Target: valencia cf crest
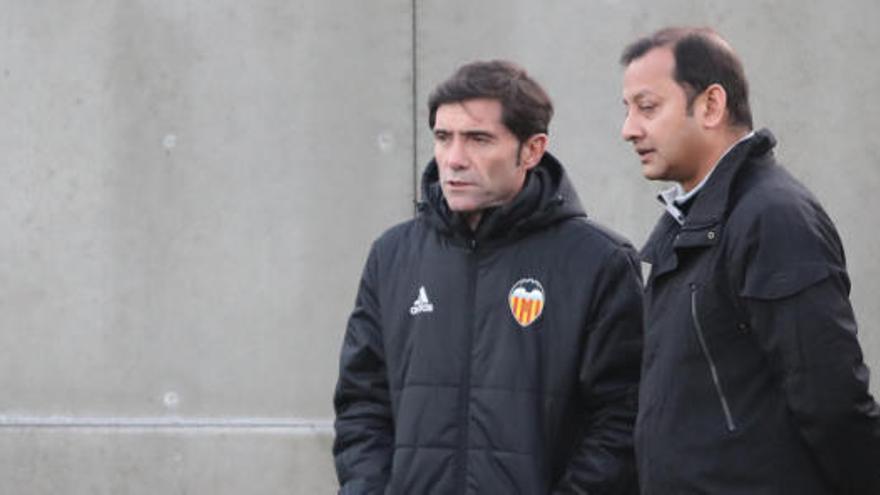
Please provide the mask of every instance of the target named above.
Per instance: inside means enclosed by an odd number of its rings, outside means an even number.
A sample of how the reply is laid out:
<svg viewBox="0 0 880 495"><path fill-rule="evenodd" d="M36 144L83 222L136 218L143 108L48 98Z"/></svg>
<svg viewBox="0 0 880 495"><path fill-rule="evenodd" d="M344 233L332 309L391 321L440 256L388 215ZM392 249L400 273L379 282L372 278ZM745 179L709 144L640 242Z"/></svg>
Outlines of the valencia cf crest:
<svg viewBox="0 0 880 495"><path fill-rule="evenodd" d="M545 304L545 292L541 284L536 279L520 279L512 288L509 294L509 303L510 309L515 320L523 327L527 327L537 319L541 314Z"/></svg>

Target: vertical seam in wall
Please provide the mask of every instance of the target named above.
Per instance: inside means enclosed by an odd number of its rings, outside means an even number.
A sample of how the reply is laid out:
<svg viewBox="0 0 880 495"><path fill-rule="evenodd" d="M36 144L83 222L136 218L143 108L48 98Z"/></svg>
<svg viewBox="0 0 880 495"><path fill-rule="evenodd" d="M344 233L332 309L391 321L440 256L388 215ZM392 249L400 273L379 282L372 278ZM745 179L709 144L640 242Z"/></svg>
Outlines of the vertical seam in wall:
<svg viewBox="0 0 880 495"><path fill-rule="evenodd" d="M417 120L418 116L417 85L417 9L417 4L418 0L411 0L411 50L412 54L411 61L412 85L411 87L412 121L412 161L411 165L412 175L412 179L411 183L412 189L413 211L415 215L417 210L419 179L418 172L419 168L418 163L418 129Z"/></svg>

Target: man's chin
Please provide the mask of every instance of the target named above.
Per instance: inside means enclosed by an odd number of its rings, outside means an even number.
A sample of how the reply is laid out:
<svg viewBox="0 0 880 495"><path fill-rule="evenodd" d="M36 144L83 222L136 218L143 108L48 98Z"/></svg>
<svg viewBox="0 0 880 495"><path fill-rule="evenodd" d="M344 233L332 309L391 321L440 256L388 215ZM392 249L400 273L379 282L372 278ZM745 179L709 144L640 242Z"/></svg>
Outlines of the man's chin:
<svg viewBox="0 0 880 495"><path fill-rule="evenodd" d="M471 199L453 195L452 197L446 196L446 202L452 212L464 215L472 214L479 211L482 207Z"/></svg>
<svg viewBox="0 0 880 495"><path fill-rule="evenodd" d="M449 204L449 209L454 213L466 216L471 215L478 213L480 209L475 207L472 205L459 205Z"/></svg>
<svg viewBox="0 0 880 495"><path fill-rule="evenodd" d="M668 180L663 170L656 167L649 163L642 166L642 174L645 179L653 181L663 181Z"/></svg>

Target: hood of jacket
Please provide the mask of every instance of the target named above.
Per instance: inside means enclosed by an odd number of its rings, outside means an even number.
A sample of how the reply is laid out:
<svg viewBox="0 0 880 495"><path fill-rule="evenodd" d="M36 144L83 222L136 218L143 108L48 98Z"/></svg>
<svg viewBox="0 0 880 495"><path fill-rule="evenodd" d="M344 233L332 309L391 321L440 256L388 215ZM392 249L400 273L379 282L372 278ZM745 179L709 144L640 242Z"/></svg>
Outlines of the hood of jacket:
<svg viewBox="0 0 880 495"><path fill-rule="evenodd" d="M472 232L463 215L450 210L442 192L436 160L432 159L423 172L421 185L422 199L418 206L419 216L440 233L463 242L474 240L483 244L488 243L492 244L512 241L566 219L587 216L580 201L561 163L549 152L545 152L539 164L527 173L523 188L509 203L484 210L476 230Z"/></svg>

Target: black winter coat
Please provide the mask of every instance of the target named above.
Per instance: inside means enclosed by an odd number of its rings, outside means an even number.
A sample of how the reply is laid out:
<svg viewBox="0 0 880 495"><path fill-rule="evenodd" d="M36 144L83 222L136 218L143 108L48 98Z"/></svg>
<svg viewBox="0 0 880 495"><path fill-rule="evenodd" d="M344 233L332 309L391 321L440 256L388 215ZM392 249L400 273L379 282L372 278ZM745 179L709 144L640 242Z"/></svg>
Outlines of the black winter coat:
<svg viewBox="0 0 880 495"><path fill-rule="evenodd" d="M459 216L451 213L441 195L435 163L431 163L423 176L423 203L418 217L391 229L373 243L342 347L340 373L334 401L336 410L334 456L343 494L457 494L631 493L635 485L632 429L635 419L642 336L641 283L635 251L623 239L587 220L561 165L547 153L538 167L529 172L523 191L508 205L486 212L474 233Z"/></svg>
<svg viewBox="0 0 880 495"><path fill-rule="evenodd" d="M645 355L636 438L639 475L644 494L880 494L880 411L868 391L868 375L856 336L856 325L848 298L849 288L843 249L832 222L811 194L776 163L771 152L776 140L765 130L735 146L721 161L690 207L683 227L665 213L641 253L653 268L646 287Z"/></svg>

